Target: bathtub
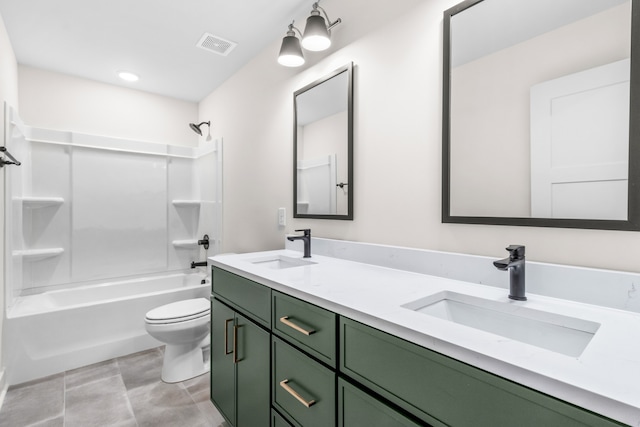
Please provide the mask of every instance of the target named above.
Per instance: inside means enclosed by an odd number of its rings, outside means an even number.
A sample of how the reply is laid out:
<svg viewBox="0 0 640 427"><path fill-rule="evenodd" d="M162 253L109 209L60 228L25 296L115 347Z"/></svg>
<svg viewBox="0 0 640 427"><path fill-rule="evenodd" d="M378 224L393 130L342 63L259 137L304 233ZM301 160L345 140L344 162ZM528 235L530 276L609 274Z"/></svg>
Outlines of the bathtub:
<svg viewBox="0 0 640 427"><path fill-rule="evenodd" d="M158 306L180 300L201 297L208 298L210 293L210 281L203 272L178 272L157 276L126 279L113 282L79 286L71 289L50 291L40 294L18 297L7 311L3 333L7 382L12 385L162 345L146 333L144 317L147 311Z"/></svg>

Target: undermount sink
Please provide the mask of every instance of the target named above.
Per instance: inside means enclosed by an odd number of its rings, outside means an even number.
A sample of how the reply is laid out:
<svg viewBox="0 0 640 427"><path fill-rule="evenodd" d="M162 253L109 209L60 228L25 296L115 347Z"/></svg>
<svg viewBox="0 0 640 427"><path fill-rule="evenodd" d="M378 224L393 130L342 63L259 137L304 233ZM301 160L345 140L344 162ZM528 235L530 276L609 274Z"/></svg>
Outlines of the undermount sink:
<svg viewBox="0 0 640 427"><path fill-rule="evenodd" d="M300 258L296 258L280 255L273 255L275 256L270 256L248 260L253 264L259 265L271 269L284 269L308 265L316 264L315 262L307 260Z"/></svg>
<svg viewBox="0 0 640 427"><path fill-rule="evenodd" d="M517 303L494 301L448 291L444 291L403 305L401 307L417 312L490 333L573 357L579 357L587 346L599 328L599 323L556 314L523 307Z"/></svg>

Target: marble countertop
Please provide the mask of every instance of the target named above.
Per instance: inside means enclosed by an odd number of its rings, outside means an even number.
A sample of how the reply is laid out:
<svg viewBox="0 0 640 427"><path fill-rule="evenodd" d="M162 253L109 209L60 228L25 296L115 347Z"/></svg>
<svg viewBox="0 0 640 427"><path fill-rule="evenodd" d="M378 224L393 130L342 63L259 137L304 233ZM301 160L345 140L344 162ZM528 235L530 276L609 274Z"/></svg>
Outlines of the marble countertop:
<svg viewBox="0 0 640 427"><path fill-rule="evenodd" d="M272 288L302 299L440 353L632 426L640 426L640 314L527 293L528 301L515 301L508 299L506 290L498 288L317 255L309 259L315 264L279 269L273 269L252 261L280 256L301 259L301 252L287 250L215 256L208 258L211 265L225 269ZM427 315L401 306L443 291L448 291L512 305L515 309L526 308L598 323L600 326L588 345L577 358Z"/></svg>

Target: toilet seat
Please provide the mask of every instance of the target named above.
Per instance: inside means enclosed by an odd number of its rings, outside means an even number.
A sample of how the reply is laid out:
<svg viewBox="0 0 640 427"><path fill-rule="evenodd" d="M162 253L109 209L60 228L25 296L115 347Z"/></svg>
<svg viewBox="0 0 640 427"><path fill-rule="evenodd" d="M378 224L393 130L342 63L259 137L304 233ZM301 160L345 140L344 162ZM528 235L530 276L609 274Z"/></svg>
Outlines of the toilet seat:
<svg viewBox="0 0 640 427"><path fill-rule="evenodd" d="M164 305L151 310L146 314L145 321L150 324L165 324L183 322L199 318L210 315L210 302L204 298L195 298L176 302Z"/></svg>

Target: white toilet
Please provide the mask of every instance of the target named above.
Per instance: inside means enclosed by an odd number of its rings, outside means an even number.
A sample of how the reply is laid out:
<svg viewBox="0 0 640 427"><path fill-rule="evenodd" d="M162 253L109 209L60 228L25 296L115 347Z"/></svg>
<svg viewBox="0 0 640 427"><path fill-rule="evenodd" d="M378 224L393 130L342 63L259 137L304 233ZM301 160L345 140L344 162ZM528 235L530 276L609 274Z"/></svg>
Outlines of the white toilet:
<svg viewBox="0 0 640 427"><path fill-rule="evenodd" d="M166 343L161 379L165 382L170 383L180 382L203 374L209 370L209 364L203 355L203 348L209 345L210 317L210 301L204 298L197 298L172 303L158 307L149 311L145 318L146 330L151 336L162 342Z"/></svg>

